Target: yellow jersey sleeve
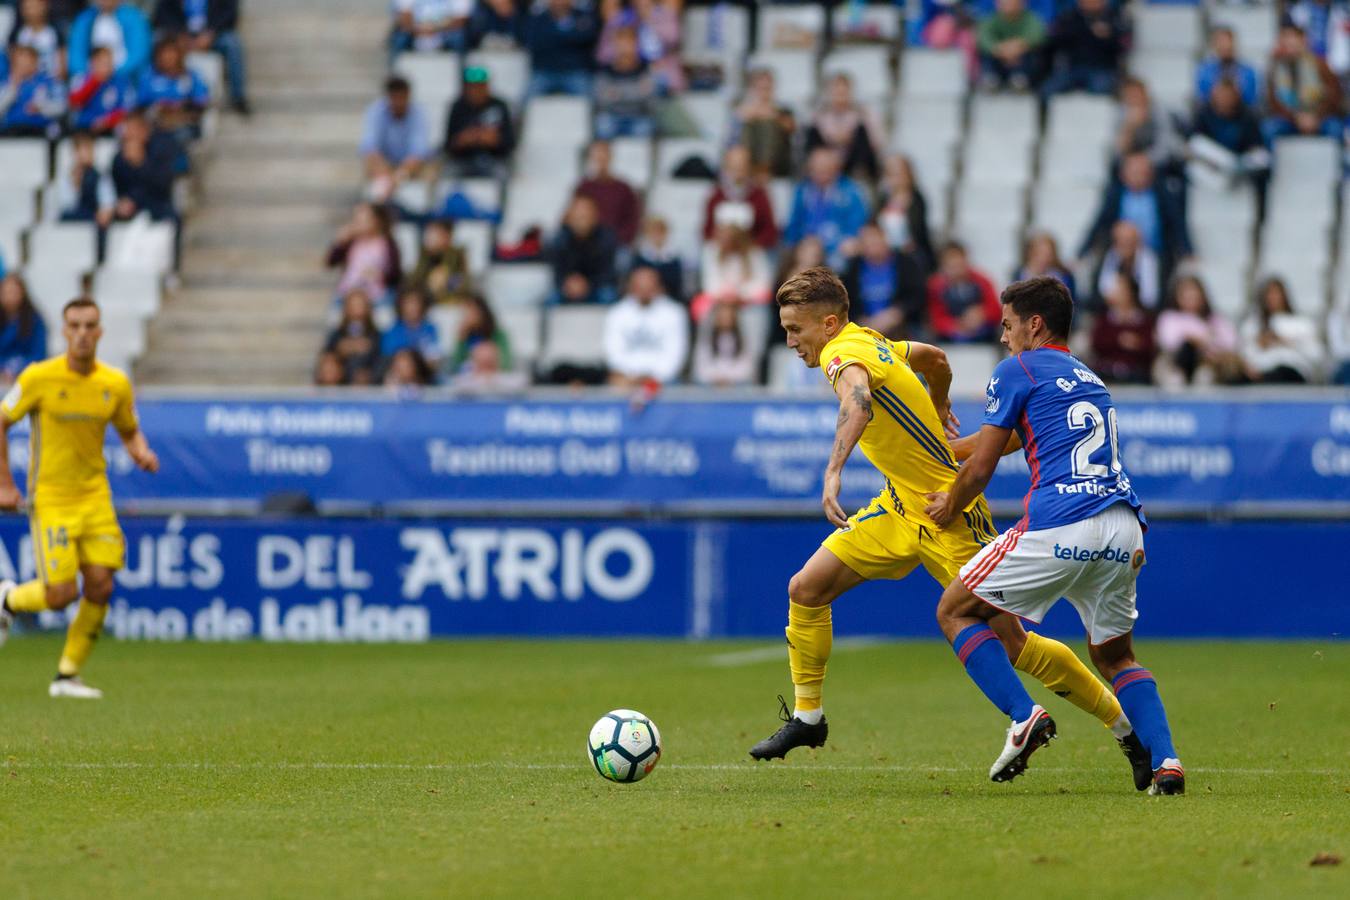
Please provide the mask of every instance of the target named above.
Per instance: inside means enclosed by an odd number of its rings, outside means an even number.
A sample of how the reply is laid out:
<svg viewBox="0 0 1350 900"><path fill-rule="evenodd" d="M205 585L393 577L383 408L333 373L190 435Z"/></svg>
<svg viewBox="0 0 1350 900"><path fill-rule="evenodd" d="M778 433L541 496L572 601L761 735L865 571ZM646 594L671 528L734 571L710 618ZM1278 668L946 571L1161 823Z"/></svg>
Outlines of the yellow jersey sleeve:
<svg viewBox="0 0 1350 900"><path fill-rule="evenodd" d="M879 334L851 323L822 350L823 365L827 379L833 388L840 373L850 366L861 366L867 371L869 386L874 387L885 378L887 366L895 360L895 350L893 345Z"/></svg>
<svg viewBox="0 0 1350 900"><path fill-rule="evenodd" d="M40 399L40 379L34 372L33 366L29 365L21 372L0 404L0 410L11 424L17 422L26 416L37 406Z"/></svg>
<svg viewBox="0 0 1350 900"><path fill-rule="evenodd" d="M112 413L111 422L119 434L125 436L133 433L139 429L139 421L135 407L133 389L129 379L123 376L118 379L116 390L117 402Z"/></svg>

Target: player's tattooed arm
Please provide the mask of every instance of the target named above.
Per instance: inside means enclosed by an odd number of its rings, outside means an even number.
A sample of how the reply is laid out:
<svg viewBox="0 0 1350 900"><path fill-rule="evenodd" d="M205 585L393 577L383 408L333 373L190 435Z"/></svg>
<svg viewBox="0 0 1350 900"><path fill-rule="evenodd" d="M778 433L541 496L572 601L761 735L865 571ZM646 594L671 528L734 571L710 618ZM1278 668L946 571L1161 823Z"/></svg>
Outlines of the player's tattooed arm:
<svg viewBox="0 0 1350 900"><path fill-rule="evenodd" d="M828 520L837 526L847 524L847 517L838 500L843 466L873 416L872 401L867 372L864 367L855 365L844 368L836 378L835 389L840 401L840 408L833 447L824 475L822 506Z"/></svg>

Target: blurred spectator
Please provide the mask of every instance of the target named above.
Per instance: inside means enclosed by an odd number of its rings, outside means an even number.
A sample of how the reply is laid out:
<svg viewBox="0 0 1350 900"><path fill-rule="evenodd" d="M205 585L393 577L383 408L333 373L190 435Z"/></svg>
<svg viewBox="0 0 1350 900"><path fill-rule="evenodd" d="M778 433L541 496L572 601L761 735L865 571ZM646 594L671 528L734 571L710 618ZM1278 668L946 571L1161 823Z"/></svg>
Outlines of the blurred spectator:
<svg viewBox="0 0 1350 900"><path fill-rule="evenodd" d="M432 52L443 50L461 51L467 46L467 25L474 6L474 0L393 0L395 22L392 37L392 48L395 53L406 51Z"/></svg>
<svg viewBox="0 0 1350 900"><path fill-rule="evenodd" d="M1052 70L1041 90L1045 96L1079 90L1100 94L1114 94L1119 67L1128 47L1129 32L1122 13L1107 0L1077 0L1076 5L1061 12L1052 24L1046 46L1050 55Z"/></svg>
<svg viewBox="0 0 1350 900"><path fill-rule="evenodd" d="M1212 309L1206 290L1200 279L1192 275L1185 275L1176 279L1163 310L1157 319L1156 342L1161 355L1158 370L1159 383L1170 386L1196 383L1201 384L1225 383L1232 380L1238 371L1237 332L1229 321Z"/></svg>
<svg viewBox="0 0 1350 900"><path fill-rule="evenodd" d="M372 299L361 289L353 289L344 296L340 320L325 342L324 351L335 353L344 370L344 383L372 384L379 363L380 343L380 333L374 322Z"/></svg>
<svg viewBox="0 0 1350 900"><path fill-rule="evenodd" d="M734 112L734 141L744 145L750 153L752 168L757 175L768 177L789 177L792 173L792 141L796 126L792 112L777 101L775 94L775 80L771 69L756 69L747 74L747 93Z"/></svg>
<svg viewBox="0 0 1350 900"><path fill-rule="evenodd" d="M1024 0L997 0L995 12L980 21L977 30L977 43L981 64L981 87L990 90L1007 87L1017 91L1028 91L1038 77L1039 50L1046 38L1046 26L1040 17L1026 8Z"/></svg>
<svg viewBox="0 0 1350 900"><path fill-rule="evenodd" d="M678 253L671 243L668 222L660 215L649 215L643 221L639 240L635 246L631 263L632 268L649 267L657 271L666 294L680 301L685 296L683 263Z"/></svg>
<svg viewBox="0 0 1350 900"><path fill-rule="evenodd" d="M655 79L639 53L636 32L630 28L618 30L613 39L614 53L611 61L597 72L594 82L595 110L594 130L597 137L606 140L617 137L650 137L655 131L653 113L658 90Z"/></svg>
<svg viewBox="0 0 1350 900"><path fill-rule="evenodd" d="M151 66L142 76L137 93L137 102L140 107L149 109L154 116L157 127L172 133L181 143L185 144L200 136L200 121L211 100L209 89L204 81L186 66L182 47L175 38L162 39L155 47Z"/></svg>
<svg viewBox="0 0 1350 900"><path fill-rule="evenodd" d="M717 183L706 202L703 232L704 241L711 240L714 233L716 215L723 206L744 207L749 213L751 232L755 243L768 251L777 245L778 235L770 197L764 187L752 175L750 153L744 145L736 144L729 147L724 153Z"/></svg>
<svg viewBox="0 0 1350 900"><path fill-rule="evenodd" d="M1257 293L1256 313L1242 324L1240 332L1240 349L1248 379L1261 383L1307 383L1315 380L1323 359L1323 352L1316 324L1311 318L1295 313L1285 284L1281 279L1273 277L1262 282Z"/></svg>
<svg viewBox="0 0 1350 900"><path fill-rule="evenodd" d="M473 354L483 345L493 346L496 365L502 369L510 369L512 365L511 349L507 335L498 325L495 315L485 300L480 295L471 295L464 299L455 345L447 364L447 370L452 374L462 374L467 366L471 365Z"/></svg>
<svg viewBox="0 0 1350 900"><path fill-rule="evenodd" d="M550 254L553 268L555 291L552 303L612 303L616 295L616 264L617 242L614 231L600 222L596 205L589 197L575 196L572 201L552 245Z"/></svg>
<svg viewBox="0 0 1350 900"><path fill-rule="evenodd" d="M992 11L992 0L986 0L978 5L960 0L921 0L919 25L922 42L925 46L937 49L959 49L967 59L969 76L973 81L978 75L977 43L974 14L978 12L988 13Z"/></svg>
<svg viewBox="0 0 1350 900"><path fill-rule="evenodd" d="M134 88L126 76L117 74L113 68L111 51L104 46L92 51L88 72L74 78L69 98L74 128L98 134L109 134L136 105L137 99Z"/></svg>
<svg viewBox="0 0 1350 900"><path fill-rule="evenodd" d="M80 132L72 138L72 165L67 173L59 173L56 182L56 199L60 220L67 222L96 222L100 228L106 228L113 220L117 197L111 178L97 170L95 162L95 141L87 132Z"/></svg>
<svg viewBox="0 0 1350 900"><path fill-rule="evenodd" d="M1070 270L1061 260L1055 238L1049 232L1037 232L1029 236L1024 245L1021 265L1013 272L1012 281L1018 281L1047 276L1055 278L1064 284L1073 298L1077 301L1076 279Z"/></svg>
<svg viewBox="0 0 1350 900"><path fill-rule="evenodd" d="M70 32L67 63L70 76L83 75L88 69L90 53L97 47L106 46L111 50L116 73L127 77L135 83L148 63L151 50L151 33L148 20L138 7L125 0L94 0L92 5L77 16Z"/></svg>
<svg viewBox="0 0 1350 900"><path fill-rule="evenodd" d="M471 66L464 69L462 94L451 106L447 123L444 148L449 159L460 175L500 177L505 171L515 144L515 134L510 110L502 100L492 95L488 71L480 66Z"/></svg>
<svg viewBox="0 0 1350 900"><path fill-rule="evenodd" d="M372 183L372 196L381 202L388 199L402 182L416 177L431 154L427 120L421 108L411 102L411 90L408 80L395 75L385 82L385 96L372 102L365 111L362 136L358 148L365 164L366 176Z"/></svg>
<svg viewBox="0 0 1350 900"><path fill-rule="evenodd" d="M316 361L313 379L315 386L324 387L342 386L346 381L346 374L344 362L336 351L324 350L319 355Z"/></svg>
<svg viewBox="0 0 1350 900"><path fill-rule="evenodd" d="M753 384L758 363L751 345L745 338L740 325L738 304L732 302L719 302L713 308L712 313L698 330L697 339L693 357L693 380L701 385L723 388L748 386Z"/></svg>
<svg viewBox="0 0 1350 900"><path fill-rule="evenodd" d="M362 293L368 302L383 302L399 283L401 275L401 262L399 248L392 236L389 212L384 208L368 203L360 203L354 209L352 219L338 231L335 242L329 249L327 263L329 268L340 267L342 272L337 287L338 295L345 296L356 290Z"/></svg>
<svg viewBox="0 0 1350 900"><path fill-rule="evenodd" d="M704 245L701 262L701 292L691 304L691 314L695 322L701 322L713 306L719 303L762 304L769 302L772 289L772 271L765 251L754 244L749 229L748 208L724 204L719 210L713 241Z"/></svg>
<svg viewBox="0 0 1350 900"><path fill-rule="evenodd" d="M1324 59L1332 71L1343 80L1350 72L1350 9L1345 0L1294 0L1288 4L1286 14L1292 22L1303 29L1307 37L1309 48L1320 58Z"/></svg>
<svg viewBox="0 0 1350 900"><path fill-rule="evenodd" d="M223 57L231 106L235 111L245 115L250 113L246 84L246 69L243 43L238 31L239 0L158 0L153 17L153 25L156 31L185 37L187 50L191 52L216 51Z"/></svg>
<svg viewBox="0 0 1350 900"><path fill-rule="evenodd" d="M792 277L807 269L826 265L824 245L818 237L807 236L781 253L779 266L775 279L774 292Z"/></svg>
<svg viewBox="0 0 1350 900"><path fill-rule="evenodd" d="M1159 302L1162 282L1158 257L1155 252L1144 244L1138 227L1132 222L1120 220L1111 227L1110 244L1104 255L1095 280L1095 293L1089 306L1100 308L1113 283L1115 275L1121 273L1129 274L1135 280L1142 305L1149 309L1155 309Z"/></svg>
<svg viewBox="0 0 1350 900"><path fill-rule="evenodd" d="M607 140L596 140L587 149L587 162L585 176L575 189L575 195L587 197L594 202L601 222L612 230L622 245L627 246L636 238L642 214L642 204L637 192L625 182L612 174L612 148Z"/></svg>
<svg viewBox="0 0 1350 900"><path fill-rule="evenodd" d="M648 65L662 92L679 92L685 88L683 65L679 55L681 28L678 3L672 3L665 0L630 0L626 9L623 0L605 0L601 4L605 21L597 49L597 60L602 66L612 63L615 57L615 39L622 30L631 28L635 32L639 53L643 61Z"/></svg>
<svg viewBox="0 0 1350 900"><path fill-rule="evenodd" d="M90 0L49 0L49 15L54 26L68 39L69 33L77 16L89 6Z"/></svg>
<svg viewBox="0 0 1350 900"><path fill-rule="evenodd" d="M1110 288L1105 292L1105 311L1094 320L1091 337L1095 371L1112 384L1147 384L1151 382L1152 367L1157 353L1154 341L1154 322L1140 303L1138 285L1131 275L1117 272L1113 277Z"/></svg>
<svg viewBox="0 0 1350 900"><path fill-rule="evenodd" d="M927 203L918 185L910 160L903 155L893 155L886 160L883 179L880 189L881 199L877 219L891 247L903 253L915 255L925 274L931 273L935 265L935 257L927 221Z"/></svg>
<svg viewBox="0 0 1350 900"><path fill-rule="evenodd" d="M1331 313L1327 320L1327 334L1332 363L1332 382L1339 385L1350 385L1350 296L1343 296L1342 300Z"/></svg>
<svg viewBox="0 0 1350 900"><path fill-rule="evenodd" d="M47 329L42 317L31 300L26 284L17 273L11 273L0 279L0 381L11 383L28 364L41 361L47 357Z"/></svg>
<svg viewBox="0 0 1350 900"><path fill-rule="evenodd" d="M855 251L857 234L868 217L867 203L857 185L841 172L841 160L836 150L818 146L808 157L806 169L807 178L798 184L794 194L792 210L783 238L790 243L796 243L808 236L818 237L824 245L829 263L834 269L842 268L843 260Z"/></svg>
<svg viewBox="0 0 1350 900"><path fill-rule="evenodd" d="M48 0L21 0L17 5L18 16L5 42L6 46L29 46L37 53L39 69L44 73L58 79L64 78L65 66L63 47L65 43L62 34L50 21Z"/></svg>
<svg viewBox="0 0 1350 900"><path fill-rule="evenodd" d="M1121 158L1136 153L1144 153L1157 171L1164 170L1178 160L1181 154L1181 141L1170 114L1152 101L1146 86L1140 79L1130 77L1123 80L1120 90L1120 105L1115 142L1115 151Z"/></svg>
<svg viewBox="0 0 1350 900"><path fill-rule="evenodd" d="M528 385L529 379L525 373L508 370L503 354L498 345L492 342L481 342L473 346L464 364L451 383L458 389L469 392L512 392L524 390Z"/></svg>
<svg viewBox="0 0 1350 900"><path fill-rule="evenodd" d="M9 51L9 70L0 91L0 135L13 136L55 137L60 128L60 120L66 110L66 93L61 83L51 76L40 71L38 54L32 47L14 46ZM0 66L0 76L6 75Z"/></svg>
<svg viewBox="0 0 1350 900"><path fill-rule="evenodd" d="M1230 27L1221 24L1210 31L1210 53L1197 68L1195 93L1197 101L1204 103L1211 98L1214 86L1224 79L1232 82L1240 94L1242 103L1249 107L1255 107L1259 101L1259 85L1256 69L1238 59L1235 35Z"/></svg>
<svg viewBox="0 0 1350 900"><path fill-rule="evenodd" d="M1343 128L1342 113L1342 90L1339 82L1325 62L1308 49L1306 38L1301 28L1286 21L1281 27L1268 69L1266 85L1269 116L1263 125L1268 141L1287 135L1322 135L1339 139Z"/></svg>
<svg viewBox="0 0 1350 900"><path fill-rule="evenodd" d="M627 294L608 312L604 329L604 345L610 383L622 387L634 387L648 380L664 384L677 380L685 366L689 340L689 320L685 308L663 293L659 277L652 268L638 268L630 275Z"/></svg>
<svg viewBox="0 0 1350 900"><path fill-rule="evenodd" d="M1122 159L1119 178L1107 186L1093 224L1083 242L1078 255L1083 258L1103 243L1116 222L1122 220L1133 223L1138 229L1144 243L1156 253L1162 268L1163 280L1179 260L1191 256L1192 250L1181 199L1166 184L1155 177L1155 170L1147 155L1142 153L1131 153Z"/></svg>
<svg viewBox="0 0 1350 900"><path fill-rule="evenodd" d="M453 222L449 220L432 220L423 229L420 251L414 268L408 279L408 286L431 298L435 303L451 303L465 298L471 294L473 286L466 253L461 247L453 243Z"/></svg>
<svg viewBox="0 0 1350 900"><path fill-rule="evenodd" d="M476 5L469 22L469 41L472 48L499 49L514 49L524 45L525 14L521 10L522 4L516 0L483 0Z"/></svg>
<svg viewBox="0 0 1350 900"><path fill-rule="evenodd" d="M142 113L129 114L123 121L119 149L112 163L111 173L117 196L115 210L117 219L126 220L146 211L154 221L178 220L173 200L173 185L177 160L182 151L178 143L165 133L154 131Z"/></svg>
<svg viewBox="0 0 1350 900"><path fill-rule="evenodd" d="M844 172L855 177L862 177L871 182L876 180L880 172L879 153L885 142L882 128L875 114L854 100L851 80L846 74L838 73L829 78L825 91L825 98L806 130L806 147L808 152L822 146L829 147L839 152Z"/></svg>
<svg viewBox="0 0 1350 900"><path fill-rule="evenodd" d="M993 341L998 335L1002 318L1002 309L992 282L987 275L972 268L964 245L953 241L948 243L941 251L938 271L928 279L927 289L929 324L940 340L960 343Z"/></svg>
<svg viewBox="0 0 1350 900"><path fill-rule="evenodd" d="M383 333L380 350L383 358L390 359L401 349L408 348L415 350L426 363L434 368L439 365L442 355L437 327L427 318L428 306L428 297L416 288L401 291L396 307L396 321Z"/></svg>
<svg viewBox="0 0 1350 900"><path fill-rule="evenodd" d="M1197 113L1193 125L1193 133L1187 145L1188 156L1187 177L1192 184L1201 184L1220 189L1232 187L1240 178L1252 178L1260 188L1268 175L1271 159L1265 145L1259 121L1254 112L1243 103L1239 90L1231 80L1223 79L1214 84L1205 103Z"/></svg>
<svg viewBox="0 0 1350 900"><path fill-rule="evenodd" d="M412 346L404 346L395 352L387 361L382 382L385 387L403 390L420 388L432 384L434 380L434 370L428 361Z"/></svg>
<svg viewBox="0 0 1350 900"><path fill-rule="evenodd" d="M894 340L914 335L921 324L926 302L926 280L924 271L917 257L891 248L881 227L869 223L860 231L859 254L849 260L842 279L850 298L850 318Z"/></svg>
<svg viewBox="0 0 1350 900"><path fill-rule="evenodd" d="M597 23L588 9L573 6L573 0L547 0L546 5L530 14L525 26L526 45L530 53L532 69L529 91L531 96L560 93L574 95L589 95L591 87L591 58L597 35Z"/></svg>

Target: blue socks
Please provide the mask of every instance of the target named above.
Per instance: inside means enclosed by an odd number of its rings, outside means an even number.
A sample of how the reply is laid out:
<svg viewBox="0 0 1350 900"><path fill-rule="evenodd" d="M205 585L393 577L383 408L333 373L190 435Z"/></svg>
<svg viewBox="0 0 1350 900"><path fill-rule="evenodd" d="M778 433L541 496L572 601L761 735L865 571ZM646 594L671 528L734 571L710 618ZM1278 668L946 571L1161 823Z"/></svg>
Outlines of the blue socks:
<svg viewBox="0 0 1350 900"><path fill-rule="evenodd" d="M1139 738L1150 751L1154 770L1160 768L1166 759L1179 759L1173 745L1166 714L1152 673L1145 668L1137 667L1119 672L1112 681L1113 690Z"/></svg>
<svg viewBox="0 0 1350 900"><path fill-rule="evenodd" d="M967 673L993 704L1013 721L1021 722L1030 717L1034 704L1015 672L995 634L987 624L981 623L964 628L952 642L953 649L966 668ZM1141 739L1147 741L1141 732Z"/></svg>

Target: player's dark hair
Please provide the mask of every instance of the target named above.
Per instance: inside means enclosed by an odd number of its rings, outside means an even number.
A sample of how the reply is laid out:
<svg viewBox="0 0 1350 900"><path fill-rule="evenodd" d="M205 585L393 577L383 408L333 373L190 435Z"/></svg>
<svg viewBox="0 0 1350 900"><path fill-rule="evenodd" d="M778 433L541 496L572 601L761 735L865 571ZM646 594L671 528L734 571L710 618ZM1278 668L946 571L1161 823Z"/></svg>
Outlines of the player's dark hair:
<svg viewBox="0 0 1350 900"><path fill-rule="evenodd" d="M1010 306L1016 315L1024 320L1034 315L1041 316L1052 338L1067 339L1072 326L1074 304L1067 288L1059 279L1049 276L1041 276L1013 283L1005 288L1001 296L1002 304Z"/></svg>
<svg viewBox="0 0 1350 900"><path fill-rule="evenodd" d="M62 319L64 320L66 314L72 310L79 309L91 308L100 313L101 317L101 311L97 303L91 298L87 296L79 296L67 302L62 309Z"/></svg>
<svg viewBox="0 0 1350 900"><path fill-rule="evenodd" d="M788 279L777 291L775 300L778 307L797 306L815 306L846 319L849 311L849 300L847 290L834 272L827 267L818 266L806 269Z"/></svg>
<svg viewBox="0 0 1350 900"><path fill-rule="evenodd" d="M394 75L387 79L384 86L386 94L410 94L411 90L410 82L402 76Z"/></svg>

